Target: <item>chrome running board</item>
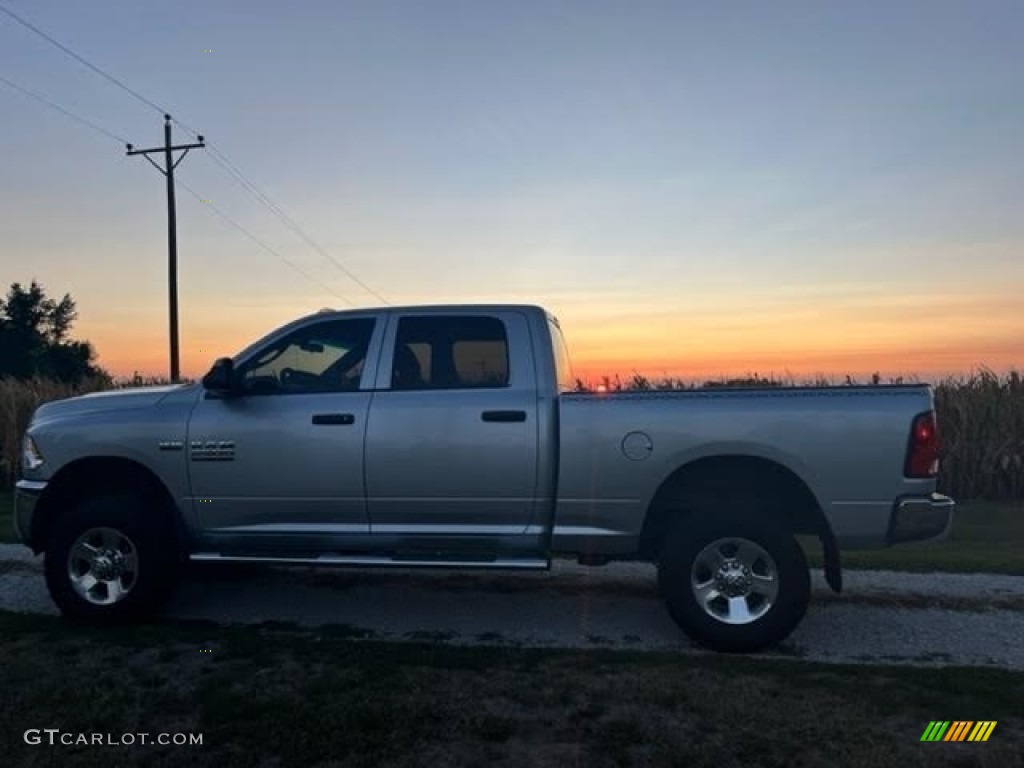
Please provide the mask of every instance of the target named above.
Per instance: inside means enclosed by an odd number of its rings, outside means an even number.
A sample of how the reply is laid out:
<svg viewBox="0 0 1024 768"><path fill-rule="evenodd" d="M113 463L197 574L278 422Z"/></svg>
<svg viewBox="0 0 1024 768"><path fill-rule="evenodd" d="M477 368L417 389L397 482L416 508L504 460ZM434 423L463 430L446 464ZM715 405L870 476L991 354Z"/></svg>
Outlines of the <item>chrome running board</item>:
<svg viewBox="0 0 1024 768"><path fill-rule="evenodd" d="M548 570L551 561L541 558L522 558L496 557L492 559L459 559L451 557L435 557L412 555L404 555L388 557L376 556L326 554L313 557L267 556L251 555L226 555L208 552L199 552L191 555L190 560L196 562L241 562L279 565L389 567L398 568L420 567L425 568L463 568L517 570Z"/></svg>

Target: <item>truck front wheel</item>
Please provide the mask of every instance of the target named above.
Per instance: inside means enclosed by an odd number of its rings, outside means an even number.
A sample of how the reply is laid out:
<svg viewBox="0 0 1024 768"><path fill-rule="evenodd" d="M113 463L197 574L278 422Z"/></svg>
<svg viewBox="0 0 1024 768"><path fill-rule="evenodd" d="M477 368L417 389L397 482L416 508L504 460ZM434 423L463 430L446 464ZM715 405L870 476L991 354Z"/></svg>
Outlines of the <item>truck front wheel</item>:
<svg viewBox="0 0 1024 768"><path fill-rule="evenodd" d="M722 652L753 652L777 643L789 636L805 615L810 596L810 574L804 553L793 535L769 522L739 518L698 519L682 519L669 532L659 563L659 581L670 615L686 634L702 645Z"/></svg>
<svg viewBox="0 0 1024 768"><path fill-rule="evenodd" d="M178 546L164 515L142 494L120 493L100 496L85 500L55 521L45 552L45 576L50 595L63 615L69 618L100 621L139 618L152 612L170 596L176 583L179 570Z"/></svg>

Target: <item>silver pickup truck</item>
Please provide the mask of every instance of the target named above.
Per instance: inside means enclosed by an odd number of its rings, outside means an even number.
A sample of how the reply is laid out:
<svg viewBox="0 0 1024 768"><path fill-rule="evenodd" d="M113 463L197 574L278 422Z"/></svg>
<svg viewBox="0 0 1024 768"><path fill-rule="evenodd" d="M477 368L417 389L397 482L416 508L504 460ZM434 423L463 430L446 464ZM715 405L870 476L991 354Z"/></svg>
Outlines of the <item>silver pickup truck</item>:
<svg viewBox="0 0 1024 768"><path fill-rule="evenodd" d="M944 536L952 519L954 501L935 493L939 446L931 391L926 385L589 393L576 392L559 323L540 306L503 305L414 307L318 313L278 329L233 357L218 359L201 383L93 394L41 405L26 430L14 523L21 540L44 557L47 588L64 615L80 619L122 619L152 612L169 596L186 560L361 566L546 569L554 557L573 557L590 566L624 559L654 562L669 613L690 638L721 651L753 651L784 639L805 615L810 593L809 569L798 534L820 538L829 586L841 590L840 551Z"/></svg>

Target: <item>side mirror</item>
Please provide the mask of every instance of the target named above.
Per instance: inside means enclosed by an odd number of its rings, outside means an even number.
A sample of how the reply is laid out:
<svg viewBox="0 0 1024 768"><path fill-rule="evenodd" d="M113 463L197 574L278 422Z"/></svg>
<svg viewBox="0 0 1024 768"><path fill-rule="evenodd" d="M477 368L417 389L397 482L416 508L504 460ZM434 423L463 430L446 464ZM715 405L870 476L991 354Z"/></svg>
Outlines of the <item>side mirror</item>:
<svg viewBox="0 0 1024 768"><path fill-rule="evenodd" d="M228 396L236 392L233 362L232 358L221 358L216 360L210 370L202 379L203 387L208 391L224 396Z"/></svg>

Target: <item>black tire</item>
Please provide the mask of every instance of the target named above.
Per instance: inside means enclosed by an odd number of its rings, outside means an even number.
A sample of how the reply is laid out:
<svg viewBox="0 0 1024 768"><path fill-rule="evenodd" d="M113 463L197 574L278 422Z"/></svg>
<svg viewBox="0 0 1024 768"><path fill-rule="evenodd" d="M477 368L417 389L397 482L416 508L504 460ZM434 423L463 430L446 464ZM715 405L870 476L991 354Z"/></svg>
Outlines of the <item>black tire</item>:
<svg viewBox="0 0 1024 768"><path fill-rule="evenodd" d="M660 555L658 567L659 583L671 617L688 636L699 644L720 652L754 652L775 644L789 636L805 615L810 598L810 572L804 553L793 535L778 524L767 521L694 512L671 527ZM730 575L740 581L735 587L741 592L745 583L756 583L759 587L742 600L751 617L746 623L727 623L720 615L732 609L724 595L707 600L708 609L702 606L693 582L705 584L719 572L726 587ZM730 552L742 540L751 543L767 554L768 558L758 557L750 569L744 571ZM727 561L726 571L712 571L707 567L710 555L702 556L702 552L723 552ZM765 576L773 571L776 578L775 592L771 599L765 599L762 593L770 590ZM715 582L712 594L722 594L719 584Z"/></svg>
<svg viewBox="0 0 1024 768"><path fill-rule="evenodd" d="M181 564L177 536L164 510L154 508L157 503L146 494L127 492L102 495L85 500L55 521L45 551L45 578L50 595L64 616L71 619L99 622L135 620L150 615L171 596L178 582ZM110 575L102 571L113 561L121 568L120 575L102 582L88 592L93 598L89 600L76 586L71 572ZM83 557L75 559L74 565L68 560L72 549L86 532L93 532L85 542L89 547L113 553L98 564ZM113 581L119 584L124 596L102 605L99 600L111 598Z"/></svg>

